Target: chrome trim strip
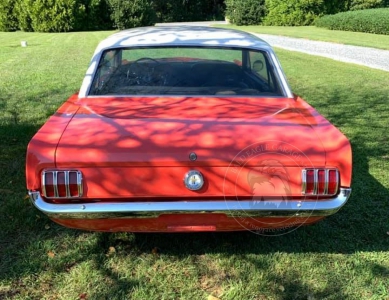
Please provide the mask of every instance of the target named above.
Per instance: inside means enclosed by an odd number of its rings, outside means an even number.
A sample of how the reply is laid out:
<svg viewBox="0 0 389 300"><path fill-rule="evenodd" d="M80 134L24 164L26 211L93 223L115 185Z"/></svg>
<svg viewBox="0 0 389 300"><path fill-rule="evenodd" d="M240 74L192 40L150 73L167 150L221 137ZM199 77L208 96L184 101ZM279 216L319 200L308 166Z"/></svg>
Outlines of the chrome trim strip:
<svg viewBox="0 0 389 300"><path fill-rule="evenodd" d="M280 84L283 91L287 98L294 98L294 96L292 92L288 82L286 78L285 74L277 57L272 49L269 50L267 50L267 53L270 53L271 60L276 70L276 72L275 72L278 76L277 80L278 79L280 80Z"/></svg>
<svg viewBox="0 0 389 300"><path fill-rule="evenodd" d="M329 178L329 169L324 169L325 171L325 182L324 191L324 195L328 194L328 190Z"/></svg>
<svg viewBox="0 0 389 300"><path fill-rule="evenodd" d="M305 195L306 193L306 187L307 181L306 179L307 175L307 171L308 170L304 169L302 171L302 194Z"/></svg>
<svg viewBox="0 0 389 300"><path fill-rule="evenodd" d="M314 174L314 184L313 195L317 195L318 193L318 173L319 169L315 169L313 170Z"/></svg>
<svg viewBox="0 0 389 300"><path fill-rule="evenodd" d="M64 172L65 180L66 196L67 198L70 197L70 190L69 183L70 171L66 171Z"/></svg>
<svg viewBox="0 0 389 300"><path fill-rule="evenodd" d="M46 172L42 172L42 192L45 197L47 197L46 186L46 182L45 175L46 177Z"/></svg>
<svg viewBox="0 0 389 300"><path fill-rule="evenodd" d="M51 218L62 219L106 219L129 218L156 218L163 214L208 213L220 213L225 214L229 217L322 217L334 214L347 202L351 192L351 188L341 188L339 193L336 197L325 200L296 200L290 201L278 200L258 202L252 200L246 201L185 201L163 202L117 202L74 204L54 204L45 202L38 191L29 191L31 201L36 208L47 215Z"/></svg>
<svg viewBox="0 0 389 300"><path fill-rule="evenodd" d="M58 188L58 171L53 171L53 181L54 193L54 197L59 197Z"/></svg>
<svg viewBox="0 0 389 300"><path fill-rule="evenodd" d="M81 171L76 171L77 173L77 180L78 192L78 196L76 197L82 197L83 193L82 176L82 175Z"/></svg>

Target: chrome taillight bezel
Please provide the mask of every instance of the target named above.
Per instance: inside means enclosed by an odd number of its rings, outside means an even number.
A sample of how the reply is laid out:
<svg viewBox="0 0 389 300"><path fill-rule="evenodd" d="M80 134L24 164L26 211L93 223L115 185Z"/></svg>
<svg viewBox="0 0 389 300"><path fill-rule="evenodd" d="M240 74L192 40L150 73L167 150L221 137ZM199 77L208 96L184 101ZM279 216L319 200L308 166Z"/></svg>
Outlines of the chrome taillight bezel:
<svg viewBox="0 0 389 300"><path fill-rule="evenodd" d="M41 180L42 184L42 193L45 198L50 199L70 199L79 198L83 196L83 179L81 171L77 170L46 170L42 172ZM65 184L66 196L59 195L58 188L58 174L64 173ZM53 182L54 196L48 196L46 189L46 175L49 176L53 176ZM76 195L72 195L70 191L70 174L76 173L76 178L77 189L78 193Z"/></svg>
<svg viewBox="0 0 389 300"><path fill-rule="evenodd" d="M334 168L306 168L302 170L302 195L311 196L332 196L336 195L339 191L339 180L340 178L338 169ZM329 177L330 171L334 171L336 175L336 183L335 192L333 193L328 193L329 179ZM314 184L313 191L311 192L307 192L307 172L309 171L313 171L314 179ZM325 176L324 189L323 193L318 193L319 179L319 171L324 171Z"/></svg>

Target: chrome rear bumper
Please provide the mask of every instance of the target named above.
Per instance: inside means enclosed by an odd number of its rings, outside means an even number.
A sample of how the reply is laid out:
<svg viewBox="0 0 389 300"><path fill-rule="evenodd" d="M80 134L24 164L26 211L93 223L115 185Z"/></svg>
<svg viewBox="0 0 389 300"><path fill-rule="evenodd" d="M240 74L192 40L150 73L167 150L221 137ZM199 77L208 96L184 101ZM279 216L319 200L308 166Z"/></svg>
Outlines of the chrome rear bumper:
<svg viewBox="0 0 389 300"><path fill-rule="evenodd" d="M129 218L156 218L161 215L166 214L192 214L215 213L224 214L230 217L322 217L331 215L338 211L347 201L351 192L351 188L341 188L339 194L333 198L324 200L307 200L301 201L297 200L279 201L275 200L269 201L255 201L251 200L239 201L222 200L218 201L182 201L160 202L106 202L79 204L53 204L44 201L39 192L29 192L31 202L36 208L50 217L56 219L106 219Z"/></svg>

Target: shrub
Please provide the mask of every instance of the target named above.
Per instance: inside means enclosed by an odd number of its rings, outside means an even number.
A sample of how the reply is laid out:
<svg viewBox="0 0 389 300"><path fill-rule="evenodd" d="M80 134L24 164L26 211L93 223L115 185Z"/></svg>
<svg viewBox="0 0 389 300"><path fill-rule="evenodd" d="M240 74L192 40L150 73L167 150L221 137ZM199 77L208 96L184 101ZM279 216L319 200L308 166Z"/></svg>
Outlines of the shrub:
<svg viewBox="0 0 389 300"><path fill-rule="evenodd" d="M349 10L362 10L366 9L379 8L384 7L389 5L389 1L387 0L351 0L349 8Z"/></svg>
<svg viewBox="0 0 389 300"><path fill-rule="evenodd" d="M266 4L267 14L264 20L263 25L290 26L301 26L308 25L312 24L317 17L323 14L323 12L325 9L325 5L324 0L266 0Z"/></svg>
<svg viewBox="0 0 389 300"><path fill-rule="evenodd" d="M17 16L19 29L25 31L33 31L32 24L30 8L31 8L33 4L33 0L18 0L16 4L15 11Z"/></svg>
<svg viewBox="0 0 389 300"><path fill-rule="evenodd" d="M318 27L322 27L327 28L333 30L338 30L351 31L371 33L380 34L389 34L389 8L378 8L380 9L375 9L352 11L344 12L333 15L328 15L316 20L315 25Z"/></svg>
<svg viewBox="0 0 389 300"><path fill-rule="evenodd" d="M107 1L108 0L84 0L86 19L82 15L77 17L77 27L81 30L108 30L113 28L113 23L111 19L111 9Z"/></svg>
<svg viewBox="0 0 389 300"><path fill-rule="evenodd" d="M124 0L108 0L112 11L111 16L114 26L119 29L131 28L136 27L154 25L156 20L156 14L152 6L151 1L147 0L134 0L130 1Z"/></svg>
<svg viewBox="0 0 389 300"><path fill-rule="evenodd" d="M324 7L323 14L336 14L336 13L345 11L349 10L351 0L325 0L324 2L323 0ZM364 1L366 0L361 0Z"/></svg>
<svg viewBox="0 0 389 300"><path fill-rule="evenodd" d="M238 25L253 25L260 24L266 12L265 5L265 0L226 0L226 15L229 19L231 23Z"/></svg>
<svg viewBox="0 0 389 300"><path fill-rule="evenodd" d="M0 31L14 31L18 29L19 29L18 22L15 11L16 0L0 0Z"/></svg>
<svg viewBox="0 0 389 300"><path fill-rule="evenodd" d="M98 30L113 29L112 22L110 18L110 9L107 0L0 0L1 1L15 1L14 15L17 20L17 28L26 31L54 32L92 30Z"/></svg>
<svg viewBox="0 0 389 300"><path fill-rule="evenodd" d="M85 8L76 0L20 0L15 9L17 13L19 25L19 28L26 31L53 32L63 32L80 29L77 25L77 18L85 18Z"/></svg>
<svg viewBox="0 0 389 300"><path fill-rule="evenodd" d="M206 20L223 19L224 9L225 9L224 0L212 0L214 1L206 0L185 0L153 0L153 6L156 12L158 22L202 21Z"/></svg>
<svg viewBox="0 0 389 300"><path fill-rule="evenodd" d="M65 31L98 30L112 29L114 26L120 29L141 26L153 25L156 20L157 15L160 22L188 21L193 21L223 19L225 7L224 0L147 0L0 0L0 31L7 31L14 30L52 32Z"/></svg>

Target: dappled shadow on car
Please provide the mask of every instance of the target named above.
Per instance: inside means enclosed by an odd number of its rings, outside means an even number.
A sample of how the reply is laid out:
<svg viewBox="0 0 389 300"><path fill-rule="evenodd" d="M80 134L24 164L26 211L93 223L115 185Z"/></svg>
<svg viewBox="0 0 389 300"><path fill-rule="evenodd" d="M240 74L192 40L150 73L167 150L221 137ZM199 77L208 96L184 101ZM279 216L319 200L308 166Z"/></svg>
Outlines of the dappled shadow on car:
<svg viewBox="0 0 389 300"><path fill-rule="evenodd" d="M263 232L202 233L178 234L135 234L137 243L146 247L158 247L170 254L197 254L213 252L230 254L237 253L244 253L248 254L261 253L265 254L280 251L288 253L336 253L351 254L357 251L386 251L389 246L387 235L389 228L387 224L389 191L368 169L372 159L376 160L375 164L384 163L388 160L389 148L386 135L379 135L380 141L370 141L370 131L386 132L385 121L389 115L389 110L385 107L389 96L380 94L370 95L368 91L359 91L358 99L365 99L369 97L370 101L361 102L359 106L349 106L348 102L339 100L344 96L334 87L324 103L316 103L316 108L321 112L333 123L341 128L351 141L353 153L353 167L352 194L345 206L336 214L327 218L312 226L301 227L284 235L282 231L269 233ZM376 119L366 120L366 126L360 126L360 111L371 112L371 116L375 116L374 111L382 105L382 115ZM350 129L361 127L356 133ZM186 244L181 244L184 238ZM224 246L227 242L229 247Z"/></svg>

